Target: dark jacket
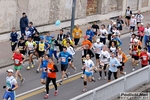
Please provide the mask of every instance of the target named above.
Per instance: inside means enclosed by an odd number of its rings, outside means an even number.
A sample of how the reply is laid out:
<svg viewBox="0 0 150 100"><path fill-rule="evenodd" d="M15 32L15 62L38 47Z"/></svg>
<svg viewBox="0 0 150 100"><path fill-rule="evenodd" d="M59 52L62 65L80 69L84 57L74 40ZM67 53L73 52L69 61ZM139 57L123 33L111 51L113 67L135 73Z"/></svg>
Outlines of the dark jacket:
<svg viewBox="0 0 150 100"><path fill-rule="evenodd" d="M28 27L28 19L26 15L24 18L23 16L20 20L20 28L24 28Z"/></svg>

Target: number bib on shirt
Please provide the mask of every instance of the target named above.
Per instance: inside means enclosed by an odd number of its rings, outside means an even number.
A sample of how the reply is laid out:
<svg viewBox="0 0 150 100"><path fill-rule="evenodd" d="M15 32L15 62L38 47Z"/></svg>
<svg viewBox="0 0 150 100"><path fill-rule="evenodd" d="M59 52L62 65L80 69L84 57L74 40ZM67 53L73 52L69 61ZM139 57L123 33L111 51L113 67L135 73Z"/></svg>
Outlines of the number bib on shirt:
<svg viewBox="0 0 150 100"><path fill-rule="evenodd" d="M144 56L143 55L143 60L146 61L147 59L146 58L148 57Z"/></svg>
<svg viewBox="0 0 150 100"><path fill-rule="evenodd" d="M65 57L61 57L61 61L64 62L66 62L66 58Z"/></svg>
<svg viewBox="0 0 150 100"><path fill-rule="evenodd" d="M12 42L11 45L14 45L15 43L16 42Z"/></svg>
<svg viewBox="0 0 150 100"><path fill-rule="evenodd" d="M15 61L15 64L19 64L20 61L17 59L13 60Z"/></svg>
<svg viewBox="0 0 150 100"><path fill-rule="evenodd" d="M23 50L23 46L19 46L19 50Z"/></svg>
<svg viewBox="0 0 150 100"><path fill-rule="evenodd" d="M136 55L137 54L136 51L132 51L132 54Z"/></svg>
<svg viewBox="0 0 150 100"><path fill-rule="evenodd" d="M79 34L77 31L76 33L77 37Z"/></svg>
<svg viewBox="0 0 150 100"><path fill-rule="evenodd" d="M44 43L40 43L39 46L39 51L44 51Z"/></svg>

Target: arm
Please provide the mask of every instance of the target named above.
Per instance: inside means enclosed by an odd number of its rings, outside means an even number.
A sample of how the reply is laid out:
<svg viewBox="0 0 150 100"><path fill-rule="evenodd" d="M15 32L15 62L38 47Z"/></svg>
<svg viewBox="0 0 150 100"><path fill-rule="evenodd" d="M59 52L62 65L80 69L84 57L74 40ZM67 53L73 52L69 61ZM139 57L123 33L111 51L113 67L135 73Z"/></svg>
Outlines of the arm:
<svg viewBox="0 0 150 100"><path fill-rule="evenodd" d="M127 57L123 52L123 61L124 63L127 62Z"/></svg>
<svg viewBox="0 0 150 100"><path fill-rule="evenodd" d="M54 70L51 70L51 72L58 72L59 71L56 65L54 65Z"/></svg>
<svg viewBox="0 0 150 100"><path fill-rule="evenodd" d="M117 46L121 46L122 44L121 40L118 38L119 45Z"/></svg>
<svg viewBox="0 0 150 100"><path fill-rule="evenodd" d="M116 57L115 61L116 59L114 66L117 67L121 64L120 63L118 59Z"/></svg>
<svg viewBox="0 0 150 100"><path fill-rule="evenodd" d="M21 62L23 63L26 59L24 55L22 53L22 58L25 59Z"/></svg>
<svg viewBox="0 0 150 100"><path fill-rule="evenodd" d="M88 43L89 46L91 50L92 47L92 44L89 40Z"/></svg>

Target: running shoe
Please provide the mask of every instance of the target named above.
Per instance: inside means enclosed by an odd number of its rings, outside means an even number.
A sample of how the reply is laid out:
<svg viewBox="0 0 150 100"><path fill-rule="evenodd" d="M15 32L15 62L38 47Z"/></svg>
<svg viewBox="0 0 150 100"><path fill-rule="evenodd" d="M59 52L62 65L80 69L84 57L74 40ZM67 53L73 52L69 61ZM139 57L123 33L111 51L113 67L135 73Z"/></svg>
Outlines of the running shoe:
<svg viewBox="0 0 150 100"><path fill-rule="evenodd" d="M28 65L27 70L30 70L30 66L29 67Z"/></svg>
<svg viewBox="0 0 150 100"><path fill-rule="evenodd" d="M133 71L135 71L134 67L132 70Z"/></svg>
<svg viewBox="0 0 150 100"><path fill-rule="evenodd" d="M39 73L39 69L36 69L36 72Z"/></svg>
<svg viewBox="0 0 150 100"><path fill-rule="evenodd" d="M87 90L85 87L82 91L82 92L86 92Z"/></svg>
<svg viewBox="0 0 150 100"><path fill-rule="evenodd" d="M105 75L104 80L106 80L107 79Z"/></svg>
<svg viewBox="0 0 150 100"><path fill-rule="evenodd" d="M61 82L60 80L59 85L62 85L62 81Z"/></svg>
<svg viewBox="0 0 150 100"><path fill-rule="evenodd" d="M54 93L54 96L57 96L58 95L58 91L57 89Z"/></svg>
<svg viewBox="0 0 150 100"><path fill-rule="evenodd" d="M21 80L21 84L23 84L25 80L25 78L22 78Z"/></svg>
<svg viewBox="0 0 150 100"><path fill-rule="evenodd" d="M47 93L44 97L44 99L48 99L49 95Z"/></svg>
<svg viewBox="0 0 150 100"><path fill-rule="evenodd" d="M34 68L34 64L33 65L32 63L31 68Z"/></svg>
<svg viewBox="0 0 150 100"><path fill-rule="evenodd" d="M81 78L82 80L84 77L84 75L82 75Z"/></svg>
<svg viewBox="0 0 150 100"><path fill-rule="evenodd" d="M74 71L76 74L76 67L74 67Z"/></svg>
<svg viewBox="0 0 150 100"><path fill-rule="evenodd" d="M99 77L98 80L101 80L103 78Z"/></svg>
<svg viewBox="0 0 150 100"><path fill-rule="evenodd" d="M96 82L95 78L93 77L92 76L92 81L95 82Z"/></svg>
<svg viewBox="0 0 150 100"><path fill-rule="evenodd" d="M124 75L125 75L128 73L124 72L123 71Z"/></svg>
<svg viewBox="0 0 150 100"><path fill-rule="evenodd" d="M64 73L66 74L66 78L70 77L69 76L68 73Z"/></svg>

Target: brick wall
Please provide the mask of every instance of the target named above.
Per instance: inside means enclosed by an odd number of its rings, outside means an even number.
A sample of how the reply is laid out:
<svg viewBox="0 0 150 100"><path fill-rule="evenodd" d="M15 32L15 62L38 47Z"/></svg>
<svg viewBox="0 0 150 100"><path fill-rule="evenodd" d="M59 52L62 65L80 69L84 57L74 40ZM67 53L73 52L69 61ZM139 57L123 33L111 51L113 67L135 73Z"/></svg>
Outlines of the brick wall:
<svg viewBox="0 0 150 100"><path fill-rule="evenodd" d="M97 13L98 1L99 0L87 0L87 7L86 14L87 16L96 14Z"/></svg>

